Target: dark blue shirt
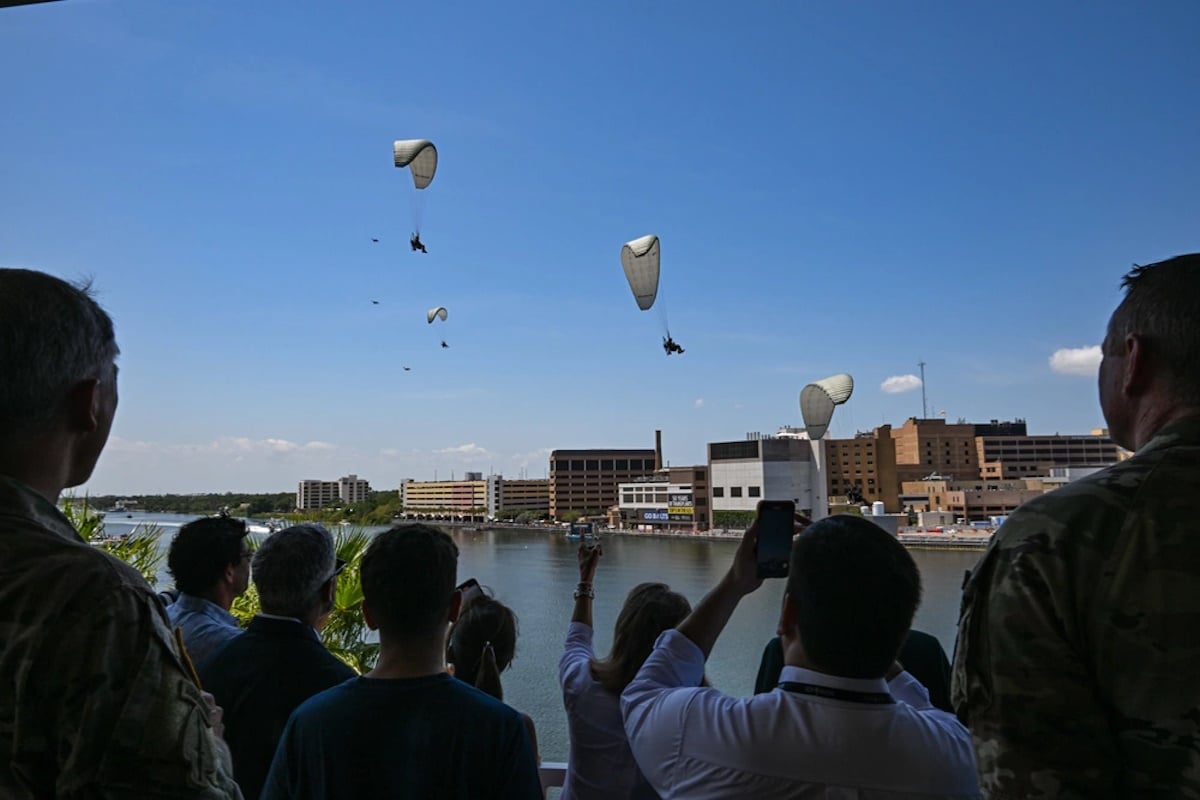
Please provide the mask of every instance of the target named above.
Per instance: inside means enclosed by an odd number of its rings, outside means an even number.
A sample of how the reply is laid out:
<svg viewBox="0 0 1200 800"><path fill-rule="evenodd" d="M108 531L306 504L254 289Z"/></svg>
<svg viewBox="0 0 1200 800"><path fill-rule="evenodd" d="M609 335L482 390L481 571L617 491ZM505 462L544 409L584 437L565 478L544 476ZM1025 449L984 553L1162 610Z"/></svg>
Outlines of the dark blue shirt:
<svg viewBox="0 0 1200 800"><path fill-rule="evenodd" d="M524 721L516 710L445 673L413 679L380 679L356 678L323 692L301 705L288 722L262 793L263 800L360 800L368 798L411 799L440 798L459 800L540 800L542 795L536 762Z"/></svg>

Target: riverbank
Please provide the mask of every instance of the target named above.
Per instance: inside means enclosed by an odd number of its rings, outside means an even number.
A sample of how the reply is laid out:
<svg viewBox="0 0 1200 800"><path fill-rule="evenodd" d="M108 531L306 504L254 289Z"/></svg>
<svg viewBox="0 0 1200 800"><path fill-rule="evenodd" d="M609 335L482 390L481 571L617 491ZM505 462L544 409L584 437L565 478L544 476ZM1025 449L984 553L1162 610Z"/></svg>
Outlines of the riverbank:
<svg viewBox="0 0 1200 800"><path fill-rule="evenodd" d="M969 530L928 531L924 529L901 530L897 534L897 539L909 549L934 550L985 551L995 530L990 529ZM598 528L597 533L603 537L614 536L661 539L739 540L745 531L738 529L712 529L705 531L687 530L676 532L656 531L643 531L615 528ZM536 525L504 523L489 523L485 524L450 521L433 521L434 525L461 530L485 531L490 530L511 530L549 533L559 535L565 535L566 528L553 525Z"/></svg>

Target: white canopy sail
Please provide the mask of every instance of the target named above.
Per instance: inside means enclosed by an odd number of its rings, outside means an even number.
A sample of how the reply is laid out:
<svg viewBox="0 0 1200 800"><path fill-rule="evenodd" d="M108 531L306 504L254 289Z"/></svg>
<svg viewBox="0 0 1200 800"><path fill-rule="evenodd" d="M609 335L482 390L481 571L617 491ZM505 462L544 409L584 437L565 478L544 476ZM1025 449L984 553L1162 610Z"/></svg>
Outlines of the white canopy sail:
<svg viewBox="0 0 1200 800"><path fill-rule="evenodd" d="M419 190L424 189L433 181L437 166L437 150L431 141L423 139L413 139L411 140L396 140L393 145L394 155L394 163L397 168L410 167L415 188Z"/></svg>
<svg viewBox="0 0 1200 800"><path fill-rule="evenodd" d="M432 324L435 319L446 320L448 315L446 307L431 308L427 313L427 323Z"/></svg>
<svg viewBox="0 0 1200 800"><path fill-rule="evenodd" d="M818 440L824 436L827 430L836 406L845 403L851 396L854 386L853 378L848 374L840 373L806 385L801 391L799 400L801 412L809 439Z"/></svg>
<svg viewBox="0 0 1200 800"><path fill-rule="evenodd" d="M624 272L639 308L646 311L652 307L657 296L660 270L660 243L657 235L647 235L624 244L621 251L621 261Z"/></svg>

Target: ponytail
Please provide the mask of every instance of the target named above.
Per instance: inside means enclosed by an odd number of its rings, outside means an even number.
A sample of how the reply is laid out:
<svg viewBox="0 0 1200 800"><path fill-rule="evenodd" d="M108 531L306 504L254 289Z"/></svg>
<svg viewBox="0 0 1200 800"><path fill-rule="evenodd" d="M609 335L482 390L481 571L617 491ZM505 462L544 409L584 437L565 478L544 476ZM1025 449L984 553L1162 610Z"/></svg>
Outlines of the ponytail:
<svg viewBox="0 0 1200 800"><path fill-rule="evenodd" d="M503 692L500 677L500 671L498 667L494 649L489 640L485 645L481 655L479 667L476 674L474 683L475 687L499 700L503 700Z"/></svg>

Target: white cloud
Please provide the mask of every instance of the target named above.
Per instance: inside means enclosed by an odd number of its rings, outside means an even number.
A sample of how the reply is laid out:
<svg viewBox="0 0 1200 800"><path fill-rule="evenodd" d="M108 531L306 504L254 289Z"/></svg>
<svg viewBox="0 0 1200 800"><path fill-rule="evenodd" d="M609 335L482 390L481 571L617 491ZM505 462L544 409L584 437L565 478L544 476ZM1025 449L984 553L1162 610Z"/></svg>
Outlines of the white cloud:
<svg viewBox="0 0 1200 800"><path fill-rule="evenodd" d="M1052 370L1060 374L1084 376L1096 376L1102 357L1101 345L1094 345L1077 348L1061 348L1055 351L1049 358L1049 364Z"/></svg>
<svg viewBox="0 0 1200 800"><path fill-rule="evenodd" d="M474 457L487 457L492 454L485 448L479 446L472 442L457 446L444 448L434 451L441 454L450 454Z"/></svg>
<svg viewBox="0 0 1200 800"><path fill-rule="evenodd" d="M920 378L913 374L907 374L889 377L882 382L880 387L883 392L891 394L902 393L912 391L921 388L922 382Z"/></svg>
<svg viewBox="0 0 1200 800"><path fill-rule="evenodd" d="M705 403L704 398L699 398L694 401L693 406L694 408L699 409L704 407Z"/></svg>

